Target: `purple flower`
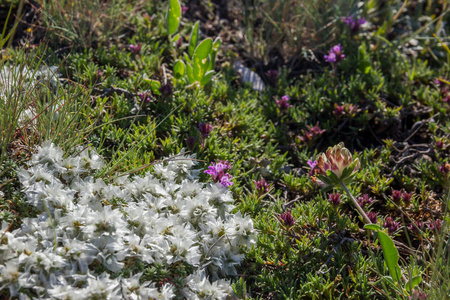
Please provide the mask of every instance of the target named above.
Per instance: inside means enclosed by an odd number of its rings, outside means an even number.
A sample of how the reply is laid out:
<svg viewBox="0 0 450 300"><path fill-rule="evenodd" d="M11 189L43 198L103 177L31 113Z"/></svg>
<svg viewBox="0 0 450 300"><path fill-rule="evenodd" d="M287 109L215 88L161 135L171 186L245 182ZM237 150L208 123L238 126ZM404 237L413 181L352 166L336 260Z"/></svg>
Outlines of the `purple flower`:
<svg viewBox="0 0 450 300"><path fill-rule="evenodd" d="M293 226L295 223L295 222L290 212L291 211L287 211L287 212L281 214L278 218L281 223L285 226L289 228Z"/></svg>
<svg viewBox="0 0 450 300"><path fill-rule="evenodd" d="M442 140L438 140L435 142L436 148L440 149L444 149L444 141Z"/></svg>
<svg viewBox="0 0 450 300"><path fill-rule="evenodd" d="M231 180L233 178L229 173L225 173L220 179L220 184L221 182L222 186L226 187L231 186L234 184Z"/></svg>
<svg viewBox="0 0 450 300"><path fill-rule="evenodd" d="M317 161L313 161L309 160L308 159L307 164L310 166L311 170L315 169L315 168L317 165Z"/></svg>
<svg viewBox="0 0 450 300"><path fill-rule="evenodd" d="M130 51L135 54L139 54L141 50L142 43L139 43L135 45L131 44L129 46Z"/></svg>
<svg viewBox="0 0 450 300"><path fill-rule="evenodd" d="M268 183L266 182L264 178L262 178L262 179L258 181L254 181L256 189L257 189L259 194L264 194L268 192L270 187Z"/></svg>
<svg viewBox="0 0 450 300"><path fill-rule="evenodd" d="M370 198L368 194L363 194L363 195L357 198L357 200L360 206L363 207L367 206L368 205L372 204L373 200L374 199Z"/></svg>
<svg viewBox="0 0 450 300"><path fill-rule="evenodd" d="M383 227L387 228L389 233L394 233L399 229L400 225L400 223L399 222L395 222L391 217L387 217L384 223L383 222Z"/></svg>
<svg viewBox="0 0 450 300"><path fill-rule="evenodd" d="M442 164L444 165L440 165L438 168L439 172L444 173L442 174L446 174L450 172L450 164Z"/></svg>
<svg viewBox="0 0 450 300"><path fill-rule="evenodd" d="M143 101L150 102L151 101L150 94L151 93L145 92L141 92L143 93L138 93L139 98L140 96L141 101Z"/></svg>
<svg viewBox="0 0 450 300"><path fill-rule="evenodd" d="M332 193L334 194L329 194L329 200L332 205L336 207L340 204L341 200L340 202L340 197L339 193Z"/></svg>
<svg viewBox="0 0 450 300"><path fill-rule="evenodd" d="M199 129L203 137L204 138L208 137L210 133L212 130L212 125L207 123L200 123L199 125Z"/></svg>
<svg viewBox="0 0 450 300"><path fill-rule="evenodd" d="M189 136L186 140L187 145L190 150L192 150L195 145L196 141L196 138L192 136Z"/></svg>
<svg viewBox="0 0 450 300"><path fill-rule="evenodd" d="M421 231L423 230L424 224L420 221L418 221L414 220L413 223L410 224L409 229L414 235L419 236L420 236Z"/></svg>
<svg viewBox="0 0 450 300"><path fill-rule="evenodd" d="M204 173L211 175L212 178L214 182L219 182L225 187L233 185L233 182L229 181L233 178L230 174L226 173L225 172L231 169L231 167L228 161L219 161L217 164L213 163L208 167L208 170L205 170Z"/></svg>
<svg viewBox="0 0 450 300"><path fill-rule="evenodd" d="M315 173L315 169L317 165L317 161L308 160L307 163L309 165L310 169L311 170L307 173L311 176L313 176Z"/></svg>
<svg viewBox="0 0 450 300"><path fill-rule="evenodd" d="M442 228L443 222L443 221L439 219L435 219L437 220L432 221L428 224L427 225L430 230L435 232L440 233Z"/></svg>
<svg viewBox="0 0 450 300"><path fill-rule="evenodd" d="M182 14L186 13L186 12L188 9L188 7L186 6L181 6Z"/></svg>
<svg viewBox="0 0 450 300"><path fill-rule="evenodd" d="M306 124L307 130L302 130L303 135L301 136L299 136L300 140L308 145L309 145L319 136L323 134L326 130L322 129L320 129L319 124L319 122L317 122L315 126L312 127Z"/></svg>
<svg viewBox="0 0 450 300"><path fill-rule="evenodd" d="M367 212L367 215L370 221L374 224L376 224L378 222L378 218L377 217L378 213L373 212L369 212L368 214Z"/></svg>
<svg viewBox="0 0 450 300"><path fill-rule="evenodd" d="M405 205L408 206L410 204L412 196L412 193L407 193L406 191L402 193L402 199Z"/></svg>
<svg viewBox="0 0 450 300"><path fill-rule="evenodd" d="M338 106L336 103L335 106L335 110L333 111L334 115L338 117L345 114L344 106Z"/></svg>
<svg viewBox="0 0 450 300"><path fill-rule="evenodd" d="M172 95L173 93L173 87L171 83L166 83L168 84L162 84L159 90L160 91L162 95L167 97Z"/></svg>
<svg viewBox="0 0 450 300"><path fill-rule="evenodd" d="M273 69L266 72L266 74L267 76L273 84L276 84L278 76L279 76L279 72L277 70Z"/></svg>
<svg viewBox="0 0 450 300"><path fill-rule="evenodd" d="M394 190L392 191L392 195L391 197L394 203L399 204L402 199L402 190Z"/></svg>
<svg viewBox="0 0 450 300"><path fill-rule="evenodd" d="M335 63L337 63L341 61L345 58L345 56L342 51L343 49L341 45L339 44L332 47L329 52L328 55L325 55L324 58L326 62Z"/></svg>
<svg viewBox="0 0 450 300"><path fill-rule="evenodd" d="M286 95L285 95L280 98L282 99L276 100L277 107L278 106L281 110L285 110L293 106L288 103L288 102L290 99L290 97Z"/></svg>
<svg viewBox="0 0 450 300"><path fill-rule="evenodd" d="M348 16L350 17L343 17L342 20L345 24L347 24L353 34L357 33L360 30L361 26L362 25L366 23L366 22L365 18L355 18L352 16Z"/></svg>
<svg viewBox="0 0 450 300"><path fill-rule="evenodd" d="M409 299L416 300L424 300L428 299L429 295L417 289L414 289L412 295L413 296Z"/></svg>

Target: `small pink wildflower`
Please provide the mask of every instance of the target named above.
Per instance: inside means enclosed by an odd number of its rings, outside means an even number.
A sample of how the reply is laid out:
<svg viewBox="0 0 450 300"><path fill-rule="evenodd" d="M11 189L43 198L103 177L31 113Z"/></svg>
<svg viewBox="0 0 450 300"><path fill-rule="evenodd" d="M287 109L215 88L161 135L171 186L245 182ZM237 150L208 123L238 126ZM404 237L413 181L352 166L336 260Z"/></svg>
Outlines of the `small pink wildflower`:
<svg viewBox="0 0 450 300"><path fill-rule="evenodd" d="M363 195L357 198L357 200L360 206L363 207L367 206L371 204L372 204L373 200L374 199L370 198L368 194L363 194Z"/></svg>
<svg viewBox="0 0 450 300"><path fill-rule="evenodd" d="M286 110L290 107L292 107L293 106L289 104L290 97L286 95L285 95L280 98L282 99L276 100L276 102L277 106L282 110Z"/></svg>
<svg viewBox="0 0 450 300"><path fill-rule="evenodd" d="M293 226L295 223L295 222L290 212L291 211L287 211L287 212L281 214L278 218L281 223L285 226L289 228Z"/></svg>
<svg viewBox="0 0 450 300"><path fill-rule="evenodd" d="M134 44L130 44L129 47L130 51L135 54L139 54L141 50L142 43L139 43L135 45Z"/></svg>
<svg viewBox="0 0 450 300"><path fill-rule="evenodd" d="M367 214L367 215L370 221L374 224L376 224L378 221L378 217L377 219L378 213L372 212L372 211L368 213Z"/></svg>
<svg viewBox="0 0 450 300"><path fill-rule="evenodd" d="M325 55L324 58L326 62L335 63L337 63L341 61L345 58L345 55L343 53L343 49L341 45L339 44L332 47L329 52L328 55Z"/></svg>
<svg viewBox="0 0 450 300"><path fill-rule="evenodd" d="M212 130L212 125L207 123L200 123L199 126L199 130L203 137L204 138L208 137L210 133Z"/></svg>
<svg viewBox="0 0 450 300"><path fill-rule="evenodd" d="M348 16L350 17L343 17L342 20L344 23L348 25L350 29L353 34L357 33L360 30L361 26L362 25L366 23L366 22L365 18L356 18L352 16Z"/></svg>
<svg viewBox="0 0 450 300"><path fill-rule="evenodd" d="M400 223L399 222L395 222L391 217L387 217L384 222L383 225L384 228L387 228L389 233L394 233L399 229L400 225Z"/></svg>
<svg viewBox="0 0 450 300"><path fill-rule="evenodd" d="M263 194L267 193L269 191L270 185L266 182L264 178L262 178L262 179L258 181L254 181L255 185L255 186L257 190L260 195Z"/></svg>
<svg viewBox="0 0 450 300"><path fill-rule="evenodd" d="M340 203L341 202L339 193L331 193L333 194L329 194L329 200L331 204L335 207L337 207Z"/></svg>
<svg viewBox="0 0 450 300"><path fill-rule="evenodd" d="M204 173L211 175L212 178L214 182L220 182L223 186L227 187L233 185L234 183L230 181L233 177L228 173L224 173L227 171L231 169L231 167L228 161L219 161L217 164L213 163L208 167L208 170L205 170Z"/></svg>

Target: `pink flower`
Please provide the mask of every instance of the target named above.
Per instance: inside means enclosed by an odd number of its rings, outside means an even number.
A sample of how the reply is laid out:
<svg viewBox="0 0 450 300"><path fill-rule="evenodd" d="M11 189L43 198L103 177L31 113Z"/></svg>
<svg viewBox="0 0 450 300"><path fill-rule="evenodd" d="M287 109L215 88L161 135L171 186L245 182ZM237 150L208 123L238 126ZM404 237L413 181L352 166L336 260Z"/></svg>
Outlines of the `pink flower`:
<svg viewBox="0 0 450 300"><path fill-rule="evenodd" d="M212 125L207 123L200 123L199 125L199 129L201 133L204 138L208 137L210 133L212 130Z"/></svg>
<svg viewBox="0 0 450 300"><path fill-rule="evenodd" d="M139 43L135 45L131 44L129 46L130 51L135 54L139 54L141 50L142 43Z"/></svg>
<svg viewBox="0 0 450 300"><path fill-rule="evenodd" d="M217 163L218 164L212 163L208 168L208 170L205 170L204 173L211 175L212 178L214 182L220 182L223 186L227 187L233 185L234 183L230 181L233 177L228 173L224 173L227 171L231 169L231 167L228 161L221 161Z"/></svg>
<svg viewBox="0 0 450 300"><path fill-rule="evenodd" d="M289 228L293 226L295 223L295 222L290 212L291 211L287 211L287 212L281 214L278 218L280 222L284 225Z"/></svg>
<svg viewBox="0 0 450 300"><path fill-rule="evenodd" d="M350 17L343 17L342 20L344 23L348 25L350 29L353 34L357 33L360 30L361 26L362 25L366 23L366 22L365 18L355 18L352 16L348 16Z"/></svg>
<svg viewBox="0 0 450 300"><path fill-rule="evenodd" d="M341 61L345 58L345 56L342 51L343 49L341 45L339 44L332 47L329 52L328 55L325 55L324 58L326 62L335 63L337 63Z"/></svg>
<svg viewBox="0 0 450 300"><path fill-rule="evenodd" d="M391 217L387 217L384 223L383 222L383 227L387 228L389 233L394 233L399 229L400 225L400 223L399 222L395 222Z"/></svg>
<svg viewBox="0 0 450 300"><path fill-rule="evenodd" d="M336 207L340 204L341 200L340 202L340 197L339 193L332 193L334 194L329 194L329 200L332 204L332 205Z"/></svg>
<svg viewBox="0 0 450 300"><path fill-rule="evenodd" d="M379 214L374 212L369 212L367 215L370 221L374 224L376 224L378 220L377 215Z"/></svg>
<svg viewBox="0 0 450 300"><path fill-rule="evenodd" d="M373 200L374 199L370 198L368 194L364 194L361 196L357 198L358 202L361 207L366 207L364 206L368 205L372 204Z"/></svg>
<svg viewBox="0 0 450 300"><path fill-rule="evenodd" d="M264 178L258 181L254 181L256 189L257 189L259 194L264 194L268 192L270 187L270 185L266 182Z"/></svg>
<svg viewBox="0 0 450 300"><path fill-rule="evenodd" d="M288 102L290 99L290 97L286 95L283 95L281 99L277 100L276 101L277 106L282 110L285 110L293 106L288 103Z"/></svg>

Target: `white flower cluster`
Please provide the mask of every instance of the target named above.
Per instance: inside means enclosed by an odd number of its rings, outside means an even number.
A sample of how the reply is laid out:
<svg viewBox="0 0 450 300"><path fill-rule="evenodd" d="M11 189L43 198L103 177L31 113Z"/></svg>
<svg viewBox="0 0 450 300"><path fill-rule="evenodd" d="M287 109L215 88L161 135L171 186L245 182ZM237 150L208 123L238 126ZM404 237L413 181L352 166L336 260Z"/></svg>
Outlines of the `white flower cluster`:
<svg viewBox="0 0 450 300"><path fill-rule="evenodd" d="M255 232L252 220L239 214L231 214L233 207L231 193L219 184L205 185L197 181L198 172L190 171L195 163L190 157L180 156L157 165L143 177L118 177L112 184L92 176L93 172L103 167L102 159L93 151L84 150L75 156L65 158L62 150L50 142L45 142L32 157L28 170L20 170L19 175L27 200L41 212L37 217L24 219L22 227L12 232L7 231L8 224L3 223L0 232L0 290L8 289L11 296L25 299L29 297L65 299L168 299L176 298L199 299L223 299L232 293L230 283L220 277L237 274L235 267L243 261L242 247L247 247L255 242ZM174 285L170 278L160 283L145 281L145 271L133 269L134 265L152 266L154 264L172 267L184 265L193 270L182 278L182 284Z"/></svg>

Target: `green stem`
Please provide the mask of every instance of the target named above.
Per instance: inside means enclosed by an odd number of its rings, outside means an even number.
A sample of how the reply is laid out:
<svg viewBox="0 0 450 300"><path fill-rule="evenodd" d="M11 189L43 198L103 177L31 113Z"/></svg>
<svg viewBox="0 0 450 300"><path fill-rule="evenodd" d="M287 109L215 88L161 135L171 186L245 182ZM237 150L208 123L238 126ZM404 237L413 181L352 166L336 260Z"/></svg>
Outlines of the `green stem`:
<svg viewBox="0 0 450 300"><path fill-rule="evenodd" d="M341 182L340 186L344 189L348 196L350 198L354 205L357 209L359 213L363 218L365 223L367 224L371 224L372 223L368 217L355 198L351 193L345 183Z"/></svg>

